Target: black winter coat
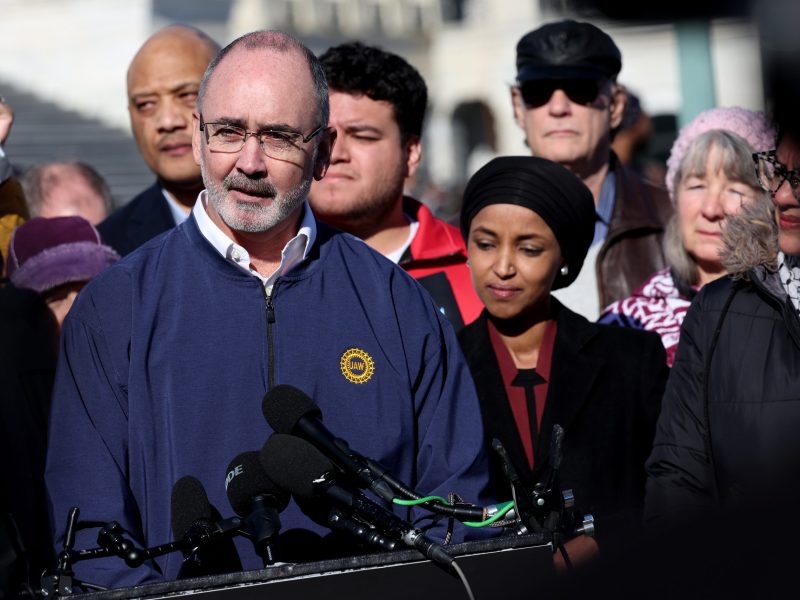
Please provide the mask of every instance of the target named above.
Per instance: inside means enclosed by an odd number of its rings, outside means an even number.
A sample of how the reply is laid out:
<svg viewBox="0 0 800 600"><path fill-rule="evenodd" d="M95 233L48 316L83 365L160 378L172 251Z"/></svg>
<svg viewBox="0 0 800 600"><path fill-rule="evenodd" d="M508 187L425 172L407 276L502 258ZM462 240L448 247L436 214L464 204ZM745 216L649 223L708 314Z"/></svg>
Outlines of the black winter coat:
<svg viewBox="0 0 800 600"><path fill-rule="evenodd" d="M751 272L751 282L722 278L702 288L685 317L675 361L667 386L653 450L647 465L648 476L645 518L654 524L690 520L722 507L740 510L754 501L765 507L788 497L799 498L798 469L800 465L800 322L777 277L761 269Z"/></svg>

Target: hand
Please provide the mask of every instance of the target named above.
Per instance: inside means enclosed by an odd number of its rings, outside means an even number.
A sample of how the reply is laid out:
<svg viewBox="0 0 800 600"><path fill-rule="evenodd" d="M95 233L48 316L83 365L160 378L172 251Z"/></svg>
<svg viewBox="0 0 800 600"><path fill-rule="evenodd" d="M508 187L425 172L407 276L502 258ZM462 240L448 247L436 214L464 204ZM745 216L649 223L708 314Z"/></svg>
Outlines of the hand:
<svg viewBox="0 0 800 600"><path fill-rule="evenodd" d="M564 544L567 553L573 568L579 568L594 559L599 553L599 548L595 539L586 535L580 535L571 539ZM565 562L560 550L556 550L553 556L554 566L557 573L564 573L567 569Z"/></svg>
<svg viewBox="0 0 800 600"><path fill-rule="evenodd" d="M4 145L9 134L14 120L14 115L13 111L2 96L0 96L0 146Z"/></svg>

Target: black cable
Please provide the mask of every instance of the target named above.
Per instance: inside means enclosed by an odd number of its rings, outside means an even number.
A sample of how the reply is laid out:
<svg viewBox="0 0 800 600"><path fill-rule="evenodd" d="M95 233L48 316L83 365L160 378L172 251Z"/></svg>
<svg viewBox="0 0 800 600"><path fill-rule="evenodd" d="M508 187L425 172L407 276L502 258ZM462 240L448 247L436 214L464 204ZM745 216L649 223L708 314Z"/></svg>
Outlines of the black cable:
<svg viewBox="0 0 800 600"><path fill-rule="evenodd" d="M564 560L566 568L569 572L573 571L573 565L566 550L564 543L559 539L557 541L557 549L561 554Z"/></svg>
<svg viewBox="0 0 800 600"><path fill-rule="evenodd" d="M481 521L485 519L485 512L482 507L470 506L457 506L441 504L435 501L429 501L416 505L446 516L450 516L461 521L467 520L472 521ZM367 459L368 466L373 470L396 492L407 499L414 500L418 500L424 497L424 496L413 490L389 473L374 461Z"/></svg>

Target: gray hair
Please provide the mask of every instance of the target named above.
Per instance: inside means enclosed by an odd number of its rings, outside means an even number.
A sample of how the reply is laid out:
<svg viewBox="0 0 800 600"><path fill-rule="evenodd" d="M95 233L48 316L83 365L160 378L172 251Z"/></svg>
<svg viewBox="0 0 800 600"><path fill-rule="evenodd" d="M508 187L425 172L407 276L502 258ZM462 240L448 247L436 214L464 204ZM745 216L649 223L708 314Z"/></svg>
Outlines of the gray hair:
<svg viewBox="0 0 800 600"><path fill-rule="evenodd" d="M692 141L676 171L673 183L674 195L673 202L677 202L681 182L692 176L702 176L706 174L708 158L716 149L716 164L711 166L714 171L721 170L728 180L741 182L760 192L761 188L756 177L752 156L753 151L749 143L739 135L727 130L716 129L705 132ZM667 224L663 244L666 260L676 278L687 285L694 285L699 279L699 271L695 259L687 252L681 234L677 211ZM726 223L732 218L727 216Z"/></svg>
<svg viewBox="0 0 800 600"><path fill-rule="evenodd" d="M27 169L20 180L31 217L39 216L43 204L50 191L61 184L64 177L54 167L63 167L68 171L83 177L91 189L103 199L104 206L106 213L110 213L113 207L112 194L106 181L92 166L77 160L63 161L37 164Z"/></svg>
<svg viewBox="0 0 800 600"><path fill-rule="evenodd" d="M299 51L304 57L308 65L314 87L317 104L319 125L327 126L329 118L329 104L328 87L323 66L311 50L294 37L283 32L271 30L262 30L246 34L238 38L229 44L218 53L208 66L201 81L197 99L197 107L198 113L202 112L202 104L206 94L209 80L219 64L231 51L240 46L248 50L271 49L278 52L285 53L294 50Z"/></svg>

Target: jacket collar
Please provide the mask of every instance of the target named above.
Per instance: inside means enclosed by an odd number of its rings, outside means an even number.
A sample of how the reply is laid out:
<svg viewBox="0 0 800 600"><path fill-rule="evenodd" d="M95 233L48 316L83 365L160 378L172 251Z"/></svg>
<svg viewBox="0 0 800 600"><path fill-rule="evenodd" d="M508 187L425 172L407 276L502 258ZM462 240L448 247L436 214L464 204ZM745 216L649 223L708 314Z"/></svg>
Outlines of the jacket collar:
<svg viewBox="0 0 800 600"><path fill-rule="evenodd" d="M132 206L132 210L127 219L128 237L133 240L147 240L175 226L175 221L162 188L158 181L142 193L142 201Z"/></svg>
<svg viewBox="0 0 800 600"><path fill-rule="evenodd" d="M614 173L616 181L615 199L613 211L606 240L610 240L617 234L634 229L643 229L664 231L663 217L658 214L656 203L652 201L651 194L644 189L645 183L621 163L612 151L609 164L609 171Z"/></svg>
<svg viewBox="0 0 800 600"><path fill-rule="evenodd" d="M466 246L457 228L435 217L425 205L406 195L403 199L403 211L419 223L419 227L408 251L401 259L401 264L409 261L439 259L449 256L457 256L466 260Z"/></svg>
<svg viewBox="0 0 800 600"><path fill-rule="evenodd" d="M214 246L203 234L198 225L195 215L191 214L189 218L180 225L175 228L175 234L185 236L193 247L199 257L203 258L214 270L225 277L247 282L261 284L258 278L237 266L220 253ZM336 236L344 235L323 223L316 220L311 211L306 211L315 221L316 228L315 239L306 249L303 261L286 274L281 276L281 280L299 280L311 275L321 268L329 241Z"/></svg>

